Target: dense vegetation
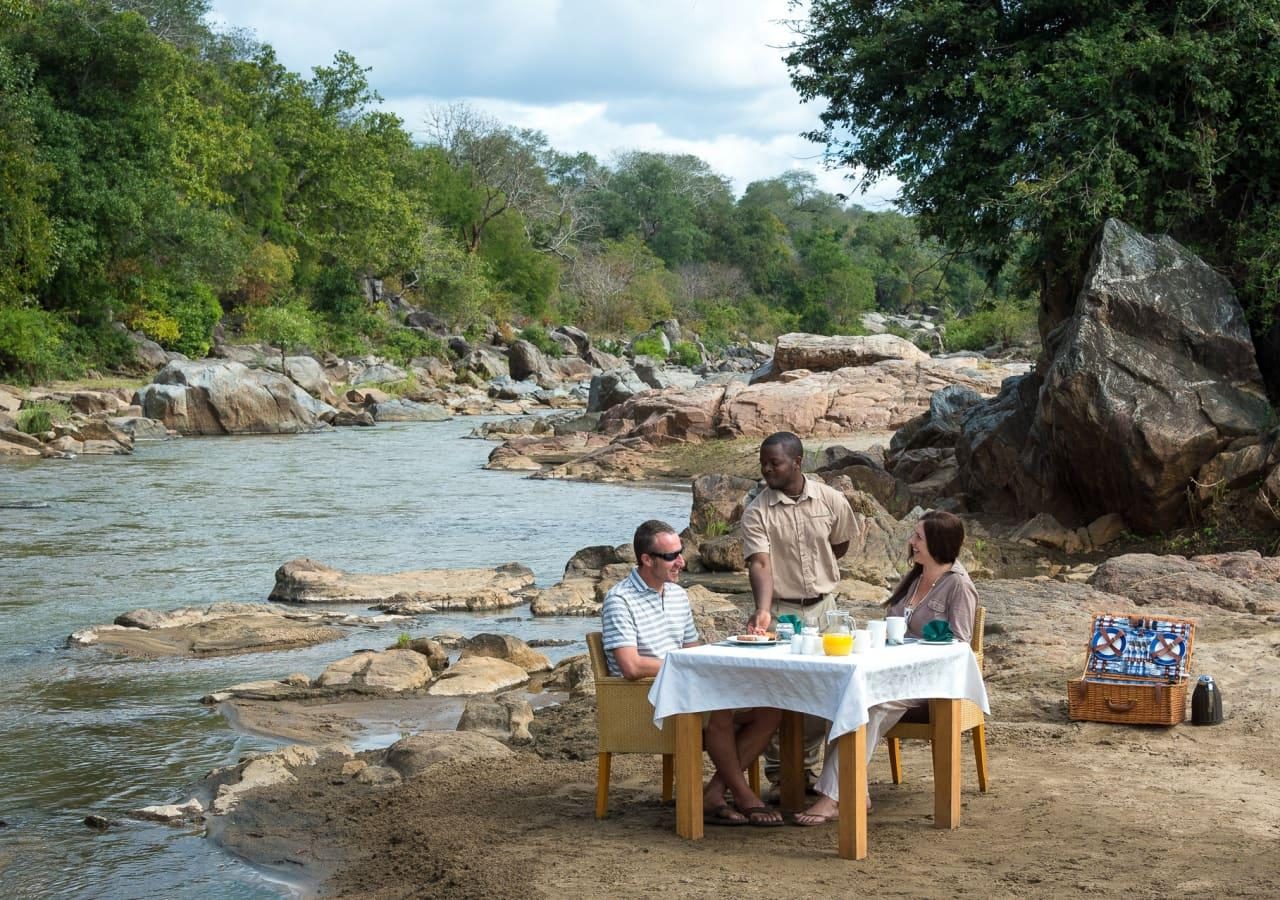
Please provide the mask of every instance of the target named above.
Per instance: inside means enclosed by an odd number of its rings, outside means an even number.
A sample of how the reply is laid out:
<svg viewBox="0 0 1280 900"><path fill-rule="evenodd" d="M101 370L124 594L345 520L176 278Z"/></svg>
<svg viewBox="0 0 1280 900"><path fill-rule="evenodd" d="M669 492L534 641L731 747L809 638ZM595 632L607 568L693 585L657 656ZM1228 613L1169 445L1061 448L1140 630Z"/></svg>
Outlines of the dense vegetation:
<svg viewBox="0 0 1280 900"><path fill-rule="evenodd" d="M1278 61L1280 3L1275 0L1111 0L1071 3L1043 0L881 2L877 0L811 0L787 61L802 96L825 101L824 130L814 135L836 159L874 178L891 173L903 182L904 209L915 213L924 233L952 246L971 248L993 268L1012 260L1040 281L1043 334L1068 315L1086 268L1090 243L1107 217L1119 217L1143 231L1168 233L1225 272L1237 287L1273 388L1280 389L1280 316L1280 180Z"/></svg>
<svg viewBox="0 0 1280 900"><path fill-rule="evenodd" d="M744 336L769 338L784 330L852 331L864 310L903 311L936 304L950 317L983 311L966 333L975 344L997 339L1025 316L992 271L919 235L914 220L894 212L869 212L816 189L812 177L794 171L752 185L737 199L724 179L698 158L634 151L608 163L552 149L540 133L511 128L460 106L436 111L426 143L417 145L397 118L381 110L363 67L346 53L306 77L284 69L269 46L206 26L206 0L3 0L0 4L0 377L32 380L121 365L132 354L120 323L191 357L206 353L219 322L229 336L347 354L376 349L400 360L439 349L439 343L401 324L385 298L398 296L464 332L499 318L536 326L566 320L598 333L625 334L674 314L712 345Z"/></svg>

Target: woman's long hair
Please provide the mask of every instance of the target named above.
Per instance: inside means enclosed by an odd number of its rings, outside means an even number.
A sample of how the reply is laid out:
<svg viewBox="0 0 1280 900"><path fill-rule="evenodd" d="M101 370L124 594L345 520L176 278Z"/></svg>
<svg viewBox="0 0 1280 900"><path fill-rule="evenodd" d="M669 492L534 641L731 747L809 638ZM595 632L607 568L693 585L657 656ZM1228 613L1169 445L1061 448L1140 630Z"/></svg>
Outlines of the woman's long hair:
<svg viewBox="0 0 1280 900"><path fill-rule="evenodd" d="M927 550L934 560L943 564L952 564L957 559L965 537L963 521L957 516L949 512L937 510L925 513L920 520L923 528ZM923 568L922 563L915 563L907 576L900 585L883 604L886 609L891 607L909 593L921 575Z"/></svg>

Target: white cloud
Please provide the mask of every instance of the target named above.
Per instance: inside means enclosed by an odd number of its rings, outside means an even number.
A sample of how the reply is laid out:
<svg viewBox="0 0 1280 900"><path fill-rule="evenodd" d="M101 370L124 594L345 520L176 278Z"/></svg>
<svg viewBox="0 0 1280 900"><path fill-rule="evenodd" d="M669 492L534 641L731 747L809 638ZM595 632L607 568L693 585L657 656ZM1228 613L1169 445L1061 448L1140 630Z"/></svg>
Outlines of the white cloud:
<svg viewBox="0 0 1280 900"><path fill-rule="evenodd" d="M823 170L820 147L798 136L818 126L817 110L803 105L790 85L782 58L791 34L779 20L794 16L785 0L433 0L417 5L381 0L353 4L336 0L213 0L214 18L234 26L251 28L292 70L308 73L313 66L327 64L340 49L351 52L362 65L371 66L370 81L409 129L421 137L426 111L434 104L465 102L511 125L540 129L562 152L588 151L604 161L625 148L695 154L732 180L736 190L794 167L814 171L824 189L848 194L852 188L844 173ZM875 208L886 206L897 185L889 182L854 201Z"/></svg>

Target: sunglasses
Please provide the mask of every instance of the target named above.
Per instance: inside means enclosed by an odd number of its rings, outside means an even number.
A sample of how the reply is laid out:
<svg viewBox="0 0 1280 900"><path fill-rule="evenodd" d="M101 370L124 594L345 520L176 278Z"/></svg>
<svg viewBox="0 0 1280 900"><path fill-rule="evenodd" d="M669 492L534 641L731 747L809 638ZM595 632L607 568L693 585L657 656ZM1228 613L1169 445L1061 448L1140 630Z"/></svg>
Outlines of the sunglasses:
<svg viewBox="0 0 1280 900"><path fill-rule="evenodd" d="M652 550L647 553L654 557L662 559L668 562L674 562L683 552L683 547L675 551L667 553L659 552Z"/></svg>

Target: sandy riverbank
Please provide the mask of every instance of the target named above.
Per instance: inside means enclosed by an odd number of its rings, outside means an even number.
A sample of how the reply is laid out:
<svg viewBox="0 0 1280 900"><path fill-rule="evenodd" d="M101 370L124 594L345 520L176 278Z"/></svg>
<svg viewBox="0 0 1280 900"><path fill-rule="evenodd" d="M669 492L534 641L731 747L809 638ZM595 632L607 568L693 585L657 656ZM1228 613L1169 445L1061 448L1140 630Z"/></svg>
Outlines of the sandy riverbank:
<svg viewBox="0 0 1280 900"><path fill-rule="evenodd" d="M907 783L892 786L882 749L869 770L874 808L869 829L870 857L856 864L835 857L835 828L708 828L705 840L688 844L674 835L674 809L659 802L659 762L645 757L616 757L609 818L594 820L595 739L592 700L537 711L534 745L497 762L446 762L392 788L374 790L341 774L339 761L304 771L299 784L261 790L229 817L221 839L228 848L260 863L321 881L326 892L349 897L690 897L818 895L839 891L910 897L1209 896L1273 896L1280 893L1280 871L1271 852L1280 836L1280 794L1275 743L1280 717L1280 624L1265 616L1171 603L1165 612L1200 618L1195 670L1215 673L1227 699L1230 719L1219 727L1134 727L1067 722L1064 682L1080 670L1089 609L1136 609L1125 600L1078 585L1028 580L985 583L984 600L994 627L987 635L987 674L993 709L989 730L992 789L980 795L967 743L963 768L963 818L959 831L943 832L931 828L932 782L926 744L906 745ZM902 864L922 852L930 864Z"/></svg>

